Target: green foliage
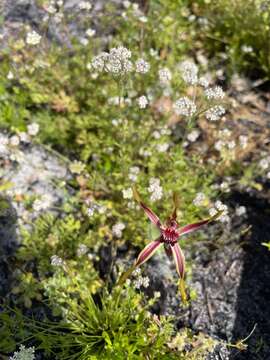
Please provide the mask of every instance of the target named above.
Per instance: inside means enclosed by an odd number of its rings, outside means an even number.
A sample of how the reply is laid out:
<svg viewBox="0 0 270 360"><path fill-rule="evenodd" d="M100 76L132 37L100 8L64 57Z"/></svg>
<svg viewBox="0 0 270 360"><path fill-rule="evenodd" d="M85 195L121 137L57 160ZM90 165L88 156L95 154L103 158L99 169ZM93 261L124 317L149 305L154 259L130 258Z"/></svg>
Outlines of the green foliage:
<svg viewBox="0 0 270 360"><path fill-rule="evenodd" d="M249 74L257 76L266 76L269 80L270 72L270 44L270 28L269 24L270 14L270 10L268 2L263 0L234 0L219 0L215 1L203 0L202 1L190 2L190 9L198 18L191 26L195 26L195 37L201 40L204 48L209 51L210 56L214 56L219 61L224 61L224 56L220 53L225 53L225 60L232 72L239 71L247 71Z"/></svg>
<svg viewBox="0 0 270 360"><path fill-rule="evenodd" d="M173 336L174 332L171 318L152 316L148 309L152 305L154 300L150 299L146 304L141 294L137 293L129 285L124 288L114 288L111 293L104 289L95 302L90 293L85 299L67 297L65 307L65 315L63 320L58 323L45 319L41 322L33 318L25 317L17 308L0 314L0 328L2 336L0 340L1 350L5 352L14 351L16 343L35 342L37 350L41 350L46 358L52 356L56 359L78 359L82 360L95 359L139 359L166 359L203 360L209 351L213 349L218 342L202 334L194 335L188 330L184 330Z"/></svg>
<svg viewBox="0 0 270 360"><path fill-rule="evenodd" d="M60 47L46 41L39 47L29 47L22 39L24 34L1 53L0 86L0 127L16 134L27 130L27 125L35 120L41 127L36 142L48 145L65 156L73 177L67 183L73 195L55 214L47 214L37 219L28 230L21 229L22 243L16 254L17 269L11 292L14 296L15 309L0 313L0 350L9 353L21 343L34 345L48 357L59 359L101 360L112 359L174 359L193 360L204 359L207 352L213 348L215 341L201 334L195 336L186 329L175 335L172 319L158 318L149 312L154 299L148 299L128 284L122 289L112 287L107 273L107 279L100 279L94 263L99 261L98 254L101 247L110 245L115 255L118 246L123 244L140 249L153 237L146 218L131 199L123 199L123 191L131 187L135 181L130 178L130 169L135 166L139 169L136 185L144 200L164 219L173 210L172 194L175 190L180 196L179 223L183 225L203 218L218 192L212 187L216 174L215 170L200 154L184 149L183 144L188 132L198 125L199 115L187 120L175 118L172 107L173 101L187 93L197 100L203 113L211 105L202 94L202 89L186 88L179 74L178 63L187 56L188 44L181 39L187 26L182 14L186 9L186 1L149 0L143 12L132 5L120 17L105 15L100 24L100 32L107 33L108 29L115 29L114 36L108 37L106 47L123 45L131 49L134 60L142 57L151 64L151 71L143 76L135 72L128 76L118 77L107 73L97 74L90 66L91 61L104 47L103 39L96 38L86 46L79 44L78 39L71 37L69 46ZM51 318L58 317L56 322L23 316L24 308L31 309L36 303L46 303ZM148 188L150 178L160 178L164 194L161 200L151 204ZM159 68L167 67L172 73L171 86L167 89L157 81ZM205 206L200 208L192 203L198 191L206 195ZM147 109L140 109L136 99L145 94L151 101ZM52 266L49 259L54 255L60 256L65 264L58 268ZM113 226L120 222L125 224L122 237L113 234ZM85 255L77 255L81 243L89 248ZM105 211L96 211L88 217L89 206L94 205ZM24 198L26 208L30 210L32 199ZM115 12L108 4L106 14ZM161 145L169 145L166 151L160 150ZM46 34L46 23L41 28ZM12 79L8 75L10 70L13 74ZM78 159L79 163L67 159ZM187 348L194 348L190 353Z"/></svg>
<svg viewBox="0 0 270 360"><path fill-rule="evenodd" d="M0 341L2 351L11 351L15 345L10 341L13 337L18 341L34 339L38 345L38 349L42 349L48 355L54 355L56 359L125 359L144 359L147 355L150 359L161 358L170 351L166 344L172 336L172 324L163 317L158 325L148 313L148 305L143 304L142 296L129 287L123 291L122 289L114 289L110 295L105 289L99 301L98 306L89 293L87 298L78 300L67 297L65 319L59 323L53 323L49 321L40 322L23 317L19 311L1 315L2 327L2 334L6 335ZM20 332L13 331L20 327ZM172 353L171 359L176 358Z"/></svg>
<svg viewBox="0 0 270 360"><path fill-rule="evenodd" d="M18 284L13 290L13 293L22 293L22 298L25 304L31 305L31 298L36 296L40 300L40 291L45 292L45 295L52 299L57 298L59 303L64 304L68 294L74 294L79 288L85 289L85 298L89 292L94 294L101 285L101 281L93 265L94 257L91 261L87 256L81 256L77 255L79 245L83 244L93 251L97 238L93 238L91 233L85 225L85 223L80 221L70 214L63 219L57 218L50 214L40 217L35 223L32 231L24 231L24 245L19 250L16 255L18 262L22 264L32 262L37 262L38 279L25 272L19 273L17 280ZM50 258L55 254L62 257L65 261L69 270L68 276L64 276L64 274L61 270L57 269L54 275L50 276L51 271L54 269L50 263ZM54 300L50 300L54 312L58 313L62 311ZM74 283L73 278L78 280ZM81 290L82 295L84 290Z"/></svg>

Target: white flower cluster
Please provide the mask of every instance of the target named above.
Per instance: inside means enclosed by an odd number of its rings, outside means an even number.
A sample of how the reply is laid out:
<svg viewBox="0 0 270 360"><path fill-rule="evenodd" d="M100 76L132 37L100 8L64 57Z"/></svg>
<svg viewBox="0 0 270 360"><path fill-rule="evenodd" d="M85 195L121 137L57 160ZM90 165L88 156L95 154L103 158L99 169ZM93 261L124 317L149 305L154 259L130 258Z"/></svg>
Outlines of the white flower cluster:
<svg viewBox="0 0 270 360"><path fill-rule="evenodd" d="M214 86L216 87L208 88L205 91L205 96L206 96L208 100L215 99L223 99L225 95L224 91L223 90L220 86Z"/></svg>
<svg viewBox="0 0 270 360"><path fill-rule="evenodd" d="M87 11L91 10L92 6L90 2L88 1L80 1L78 4L78 8L81 10L85 10Z"/></svg>
<svg viewBox="0 0 270 360"><path fill-rule="evenodd" d="M122 232L125 228L125 224L120 222L116 224L112 227L112 232L115 237L120 238L122 237Z"/></svg>
<svg viewBox="0 0 270 360"><path fill-rule="evenodd" d="M216 141L216 142L214 146L216 150L220 151L228 149L229 150L234 150L236 146L236 142L233 140L228 141L226 140L220 140Z"/></svg>
<svg viewBox="0 0 270 360"><path fill-rule="evenodd" d="M34 360L35 358L35 348L33 347L26 348L24 345L20 345L19 350L19 351L14 352L13 356L9 357L9 360Z"/></svg>
<svg viewBox="0 0 270 360"><path fill-rule="evenodd" d="M20 140L19 136L15 135L14 135L10 137L9 141L10 145L15 147L19 145L20 144Z"/></svg>
<svg viewBox="0 0 270 360"><path fill-rule="evenodd" d="M195 142L198 138L200 135L200 131L196 129L192 130L187 136L187 140L191 142Z"/></svg>
<svg viewBox="0 0 270 360"><path fill-rule="evenodd" d="M207 199L204 193L200 192L199 192L193 200L193 204L196 206L203 206Z"/></svg>
<svg viewBox="0 0 270 360"><path fill-rule="evenodd" d="M241 46L241 49L244 53L249 54L247 53L252 53L253 51L253 47L251 46L245 45L245 44Z"/></svg>
<svg viewBox="0 0 270 360"><path fill-rule="evenodd" d="M223 213L219 216L218 220L219 220L224 223L227 222L231 221L230 220L228 213L228 209L227 205L224 204L219 200L215 202L214 207L209 209L209 214L211 217L217 214L218 211L223 211Z"/></svg>
<svg viewBox="0 0 270 360"><path fill-rule="evenodd" d="M141 270L142 269L138 268L134 270L133 275L135 278L134 282L133 283L135 288L140 289L142 287L148 288L150 281L148 277L143 277L141 274Z"/></svg>
<svg viewBox="0 0 270 360"><path fill-rule="evenodd" d="M54 19L57 19L60 14L59 13L57 14L58 9L62 7L64 5L64 1L62 0L52 0L48 3L50 4L45 5L45 9L50 15L54 15L56 14L56 18L55 16ZM62 12L61 14L61 18L63 16Z"/></svg>
<svg viewBox="0 0 270 360"><path fill-rule="evenodd" d="M140 155L146 158L151 156L152 155L152 151L151 151L148 149L144 148L140 148L139 153Z"/></svg>
<svg viewBox="0 0 270 360"><path fill-rule="evenodd" d="M88 207L86 211L87 215L90 217L92 217L96 211L100 214L104 214L106 211L106 207L103 205L96 204L87 202Z"/></svg>
<svg viewBox="0 0 270 360"><path fill-rule="evenodd" d="M198 69L197 65L194 62L187 60L180 63L180 72L181 70L183 80L188 84L193 85L197 84L198 80Z"/></svg>
<svg viewBox="0 0 270 360"><path fill-rule="evenodd" d="M32 123L27 126L27 132L19 132L18 135L12 135L9 139L6 135L0 134L0 155L7 154L8 152L8 146L15 147L17 147L20 143L21 142L28 143L31 141L31 137L33 137L38 134L39 129L39 125L36 123Z"/></svg>
<svg viewBox="0 0 270 360"><path fill-rule="evenodd" d="M259 167L263 170L267 170L269 168L270 164L270 157L268 157L261 159L259 162Z"/></svg>
<svg viewBox="0 0 270 360"><path fill-rule="evenodd" d="M125 103L126 105L130 106L132 103L131 99L128 97L123 97L115 96L113 97L109 97L108 100L108 104L113 105L119 105L119 103L121 104Z"/></svg>
<svg viewBox="0 0 270 360"><path fill-rule="evenodd" d="M205 88L207 88L209 85L210 79L208 77L204 76L200 77L198 80L198 84Z"/></svg>
<svg viewBox="0 0 270 360"><path fill-rule="evenodd" d="M225 108L220 105L216 105L207 110L205 114L206 118L211 121L216 121L220 119L225 113Z"/></svg>
<svg viewBox="0 0 270 360"><path fill-rule="evenodd" d="M133 195L133 193L132 188L126 188L128 189L124 189L122 190L123 198L126 199L132 199Z"/></svg>
<svg viewBox="0 0 270 360"><path fill-rule="evenodd" d="M163 153L167 152L170 146L170 144L168 143L160 143L162 144L157 144L156 148L158 152Z"/></svg>
<svg viewBox="0 0 270 360"><path fill-rule="evenodd" d="M123 6L127 9L131 6L131 2L128 0L124 0L123 2Z"/></svg>
<svg viewBox="0 0 270 360"><path fill-rule="evenodd" d="M226 128L224 129L219 131L219 137L225 139L227 139L231 137L232 133L232 131L230 129Z"/></svg>
<svg viewBox="0 0 270 360"><path fill-rule="evenodd" d="M54 5L54 2L52 2L48 4L45 8L46 11L51 15L53 15L57 13L57 9Z"/></svg>
<svg viewBox="0 0 270 360"><path fill-rule="evenodd" d="M36 199L33 203L33 210L37 212L50 208L53 202L53 197L49 194L43 194L41 198L40 199Z"/></svg>
<svg viewBox="0 0 270 360"><path fill-rule="evenodd" d="M128 176L131 181L136 182L138 177L139 171L140 173L140 168L138 166L134 166L129 169L129 174Z"/></svg>
<svg viewBox="0 0 270 360"><path fill-rule="evenodd" d="M86 30L86 34L89 38L93 37L96 33L96 30L91 28L90 28Z"/></svg>
<svg viewBox="0 0 270 360"><path fill-rule="evenodd" d="M36 123L32 123L28 125L27 126L27 131L30 136L34 136L38 134L39 130L39 125Z"/></svg>
<svg viewBox="0 0 270 360"><path fill-rule="evenodd" d="M121 119L112 119L112 125L114 126L118 126L122 124L123 122L123 120Z"/></svg>
<svg viewBox="0 0 270 360"><path fill-rule="evenodd" d="M63 267L65 263L63 259L57 255L53 255L52 257L51 255L51 265L54 266L59 267Z"/></svg>
<svg viewBox="0 0 270 360"><path fill-rule="evenodd" d="M144 96L142 96L137 99L138 105L140 109L144 109L146 108L148 104L148 100L147 100L146 96L142 95Z"/></svg>
<svg viewBox="0 0 270 360"><path fill-rule="evenodd" d="M140 276L133 282L135 288L140 289L142 287L146 288L149 287L150 281L148 277L144 277Z"/></svg>
<svg viewBox="0 0 270 360"><path fill-rule="evenodd" d="M29 135L24 131L20 132L19 131L19 135L18 133L20 140L20 142L26 143L26 144L30 143L31 140Z"/></svg>
<svg viewBox="0 0 270 360"><path fill-rule="evenodd" d="M156 201L161 199L163 195L163 190L160 184L160 180L157 178L152 178L149 180L149 184L148 191L151 195L150 197L151 201Z"/></svg>
<svg viewBox="0 0 270 360"><path fill-rule="evenodd" d="M150 64L143 59L138 59L135 63L135 65L132 63L131 58L132 55L130 50L122 46L117 47L113 48L108 52L103 52L93 58L91 64L91 68L98 72L103 72L103 71L117 75L124 75L131 72L135 67L135 71L139 73L144 74L148 72L150 68Z"/></svg>
<svg viewBox="0 0 270 360"><path fill-rule="evenodd" d="M199 70L197 65L191 61L187 60L182 62L179 66L182 76L182 77L186 84L194 86L195 85L199 85L205 88L204 92L206 99L211 100L219 100L224 98L225 94L223 90L220 86L208 87L211 80L206 77L198 77ZM195 98L191 99L186 96L179 98L173 105L173 108L176 114L188 117L190 117L196 114L197 108L195 101ZM206 118L212 121L216 121L220 119L225 113L225 109L221 105L217 105L213 104L205 113Z"/></svg>
<svg viewBox="0 0 270 360"><path fill-rule="evenodd" d="M172 76L171 71L167 68L166 67L161 69L158 72L159 80L162 85L166 85L169 84L172 78Z"/></svg>
<svg viewBox="0 0 270 360"><path fill-rule="evenodd" d="M80 257L84 255L88 252L89 248L84 244L79 244L78 248L77 249L77 256Z"/></svg>
<svg viewBox="0 0 270 360"><path fill-rule="evenodd" d="M8 149L9 139L8 137L2 134L0 134L0 156L2 155L6 155L8 153Z"/></svg>
<svg viewBox="0 0 270 360"><path fill-rule="evenodd" d="M235 149L237 145L236 141L233 139L231 139L231 135L232 133L229 129L219 130L219 140L216 141L214 146L216 150L221 151L225 150L229 150L231 151ZM239 138L239 144L242 148L243 147L243 143L241 143L241 135ZM245 142L247 141L247 138L246 137ZM244 144L246 147L245 143Z"/></svg>
<svg viewBox="0 0 270 360"><path fill-rule="evenodd" d="M240 206L236 208L235 212L237 216L241 216L246 215L247 211L245 206Z"/></svg>
<svg viewBox="0 0 270 360"><path fill-rule="evenodd" d="M131 9L132 13L133 16L137 18L140 22L145 23L149 20L148 19L140 9L139 6L139 4L135 3L131 3L131 2L127 0L128 1L123 1L123 4L126 9ZM127 20L129 20L129 19L126 12L122 12L122 17Z"/></svg>
<svg viewBox="0 0 270 360"><path fill-rule="evenodd" d="M14 79L14 75L12 71L10 70L7 75L7 79L9 80L13 80Z"/></svg>
<svg viewBox="0 0 270 360"><path fill-rule="evenodd" d="M131 51L124 47L121 46L116 48L112 48L108 54L107 59L105 66L106 71L115 74L125 74L131 71L132 71L133 67L132 63L129 59L131 58Z"/></svg>
<svg viewBox="0 0 270 360"><path fill-rule="evenodd" d="M137 60L135 64L136 72L139 73L145 74L146 73L150 70L150 64L143 59L141 59L141 58Z"/></svg>
<svg viewBox="0 0 270 360"><path fill-rule="evenodd" d="M230 183L226 181L223 181L220 185L219 187L221 191L226 193L230 192Z"/></svg>
<svg viewBox="0 0 270 360"><path fill-rule="evenodd" d="M104 52L101 53L93 58L91 62L91 63L88 64L87 67L89 70L92 69L96 70L97 72L101 72L105 69L105 65L108 58L108 53Z"/></svg>
<svg viewBox="0 0 270 360"><path fill-rule="evenodd" d="M197 109L196 104L191 100L187 97L184 97L180 98L175 102L173 106L174 110L177 115L190 116L194 115Z"/></svg>
<svg viewBox="0 0 270 360"><path fill-rule="evenodd" d="M41 36L35 31L34 30L32 31L28 33L27 32L26 39L26 43L30 45L37 45L39 44L41 40Z"/></svg>
<svg viewBox="0 0 270 360"><path fill-rule="evenodd" d="M105 71L117 75L123 75L133 70L133 65L130 60L131 56L131 52L125 47L119 46L119 47L111 49L109 53L103 52L95 57L93 59L91 63L92 68L98 72Z"/></svg>
<svg viewBox="0 0 270 360"><path fill-rule="evenodd" d="M159 139L163 136L167 135L171 135L171 129L167 128L168 127L164 127L158 130L155 130L152 135L155 139Z"/></svg>

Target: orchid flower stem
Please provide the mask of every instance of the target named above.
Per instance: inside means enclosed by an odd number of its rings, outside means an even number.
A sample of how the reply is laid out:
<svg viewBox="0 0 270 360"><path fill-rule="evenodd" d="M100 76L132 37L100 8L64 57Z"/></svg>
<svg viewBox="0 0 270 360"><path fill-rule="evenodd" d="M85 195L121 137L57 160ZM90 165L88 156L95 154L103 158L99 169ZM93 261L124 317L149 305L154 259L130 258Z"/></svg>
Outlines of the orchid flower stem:
<svg viewBox="0 0 270 360"><path fill-rule="evenodd" d="M122 274L116 285L116 286L120 286L124 285L124 284L129 277L135 269L136 267L136 265L134 265L127 270L127 271Z"/></svg>
<svg viewBox="0 0 270 360"><path fill-rule="evenodd" d="M187 297L185 283L184 278L180 278L179 281L178 285L180 294L181 295L182 303L185 305L187 305L188 301L187 302Z"/></svg>

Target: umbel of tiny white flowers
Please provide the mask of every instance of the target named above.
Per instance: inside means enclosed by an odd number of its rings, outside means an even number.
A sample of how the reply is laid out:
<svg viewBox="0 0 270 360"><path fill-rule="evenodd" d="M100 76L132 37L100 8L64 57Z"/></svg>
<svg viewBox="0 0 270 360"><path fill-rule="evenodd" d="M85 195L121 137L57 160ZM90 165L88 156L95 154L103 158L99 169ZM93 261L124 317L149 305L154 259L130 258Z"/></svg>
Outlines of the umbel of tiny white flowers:
<svg viewBox="0 0 270 360"><path fill-rule="evenodd" d="M37 45L39 44L41 40L41 36L35 31L34 30L28 33L27 34L26 39L26 43L30 45Z"/></svg>
<svg viewBox="0 0 270 360"><path fill-rule="evenodd" d="M215 220L222 214L222 210L216 212L214 215L207 219L191 224L186 225L180 228L177 222L178 199L175 193L173 197L174 208L170 216L165 223L162 223L158 216L147 206L142 201L135 187L133 187L133 194L135 199L139 204L149 219L158 229L160 233L159 237L155 240L151 242L141 251L132 267L119 278L118 285L122 285L135 269L150 259L159 248L163 246L167 255L174 258L176 269L180 279L179 288L183 302L186 302L186 296L184 283L185 267L185 260L184 255L178 243L179 238L184 235L190 233Z"/></svg>
<svg viewBox="0 0 270 360"><path fill-rule="evenodd" d="M107 52L103 52L94 57L91 62L91 68L99 73L104 72L110 73L116 75L125 75L133 71L137 73L145 74L149 72L150 68L150 64L142 58L138 59L134 64L131 59L132 55L131 51L126 48L122 46L118 46L111 49Z"/></svg>
<svg viewBox="0 0 270 360"><path fill-rule="evenodd" d="M26 348L25 346L21 344L19 348L19 351L14 352L13 356L8 358L10 359L8 360L34 360L35 358L35 348L33 347Z"/></svg>

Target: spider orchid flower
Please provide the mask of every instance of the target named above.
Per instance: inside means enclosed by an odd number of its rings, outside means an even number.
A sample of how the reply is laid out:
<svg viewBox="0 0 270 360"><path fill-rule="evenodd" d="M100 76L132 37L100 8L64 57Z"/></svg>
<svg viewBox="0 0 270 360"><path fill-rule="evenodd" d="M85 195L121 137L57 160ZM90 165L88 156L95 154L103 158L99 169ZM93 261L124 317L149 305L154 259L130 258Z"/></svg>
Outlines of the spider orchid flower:
<svg viewBox="0 0 270 360"><path fill-rule="evenodd" d="M218 211L215 215L207 219L180 227L177 222L177 218L178 200L175 194L173 196L174 207L172 213L165 223L163 224L157 215L147 206L142 202L136 189L133 187L133 194L135 199L140 205L149 219L158 229L160 233L159 237L155 240L151 242L140 252L134 265L125 273L121 277L119 281L121 284L130 276L134 269L141 265L151 258L159 248L163 246L166 252L169 257L173 256L176 267L176 269L180 279L179 287L183 299L184 295L184 285L185 263L185 258L178 241L181 236L188 234L215 220L221 215L222 211Z"/></svg>

